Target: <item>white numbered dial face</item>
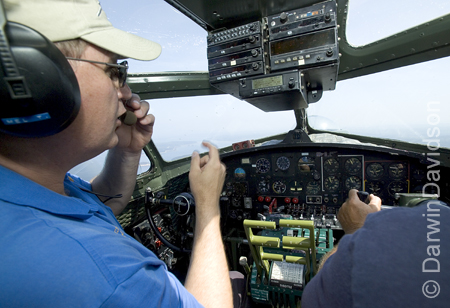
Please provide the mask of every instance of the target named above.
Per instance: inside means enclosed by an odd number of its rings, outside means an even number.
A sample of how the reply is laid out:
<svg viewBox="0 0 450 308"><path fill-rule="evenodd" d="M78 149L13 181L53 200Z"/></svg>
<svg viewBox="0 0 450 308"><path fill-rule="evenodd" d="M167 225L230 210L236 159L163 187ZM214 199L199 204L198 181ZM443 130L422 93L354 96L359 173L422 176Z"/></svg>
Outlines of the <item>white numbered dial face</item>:
<svg viewBox="0 0 450 308"><path fill-rule="evenodd" d="M275 193L279 194L283 194L286 190L286 184L282 181L276 181L272 184L272 188Z"/></svg>
<svg viewBox="0 0 450 308"><path fill-rule="evenodd" d="M289 169L290 165L290 160L286 156L282 156L278 158L276 162L277 166L279 169L284 171Z"/></svg>
<svg viewBox="0 0 450 308"><path fill-rule="evenodd" d="M270 168L271 165L269 160L265 158L261 158L256 161L256 170L260 173L265 173L269 172Z"/></svg>

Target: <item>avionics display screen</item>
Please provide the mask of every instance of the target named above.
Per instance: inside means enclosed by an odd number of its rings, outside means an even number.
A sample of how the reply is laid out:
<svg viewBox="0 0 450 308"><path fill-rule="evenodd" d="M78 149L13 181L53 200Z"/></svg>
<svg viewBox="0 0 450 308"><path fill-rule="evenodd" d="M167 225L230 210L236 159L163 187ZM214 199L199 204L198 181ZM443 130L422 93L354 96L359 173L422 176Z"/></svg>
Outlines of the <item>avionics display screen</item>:
<svg viewBox="0 0 450 308"><path fill-rule="evenodd" d="M214 58L209 60L208 63L210 65L216 64L239 59L246 58L246 57L251 59L252 55L251 51L247 51L242 53L234 54L226 56Z"/></svg>
<svg viewBox="0 0 450 308"><path fill-rule="evenodd" d="M250 39L247 37L241 39L234 41L233 41L218 45L210 47L207 48L207 52L210 53L212 53L221 50L239 46L244 45L248 43L251 43ZM259 42L259 36L255 36L256 41L254 42Z"/></svg>
<svg viewBox="0 0 450 308"><path fill-rule="evenodd" d="M271 77L263 78L252 80L252 89L258 89L270 87L279 86L283 85L283 80L282 75L278 75L280 76L275 76Z"/></svg>
<svg viewBox="0 0 450 308"><path fill-rule="evenodd" d="M233 73L247 70L249 68L245 65L243 66L238 66L227 69L223 69L212 71L209 72L209 76L212 77L221 75L226 74L231 74Z"/></svg>
<svg viewBox="0 0 450 308"><path fill-rule="evenodd" d="M327 45L335 44L335 29L331 27L331 29L300 36L295 37L287 39L271 42L270 47L272 56L288 53L296 51L305 50L322 46Z"/></svg>

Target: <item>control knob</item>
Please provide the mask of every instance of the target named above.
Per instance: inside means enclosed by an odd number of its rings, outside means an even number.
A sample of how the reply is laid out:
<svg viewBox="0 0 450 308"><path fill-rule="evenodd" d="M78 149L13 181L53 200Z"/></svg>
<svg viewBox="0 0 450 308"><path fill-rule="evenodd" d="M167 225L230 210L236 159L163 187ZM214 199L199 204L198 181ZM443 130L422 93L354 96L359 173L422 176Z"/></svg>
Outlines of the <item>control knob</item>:
<svg viewBox="0 0 450 308"><path fill-rule="evenodd" d="M332 57L333 55L333 51L331 48L327 50L326 55L328 57Z"/></svg>
<svg viewBox="0 0 450 308"><path fill-rule="evenodd" d="M288 21L288 15L284 12L283 11L280 15L280 22L282 23L286 23L284 22Z"/></svg>

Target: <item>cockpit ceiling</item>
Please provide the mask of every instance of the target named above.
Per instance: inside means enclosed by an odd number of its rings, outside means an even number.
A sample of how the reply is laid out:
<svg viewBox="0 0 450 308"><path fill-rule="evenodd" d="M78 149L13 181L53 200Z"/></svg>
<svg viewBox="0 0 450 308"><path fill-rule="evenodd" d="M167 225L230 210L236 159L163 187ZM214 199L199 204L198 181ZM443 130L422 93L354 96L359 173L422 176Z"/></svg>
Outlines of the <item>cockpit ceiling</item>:
<svg viewBox="0 0 450 308"><path fill-rule="evenodd" d="M263 17L311 5L322 1L314 0L229 0L225 1L221 0L165 0L170 4L192 19L206 30L211 31L227 28L235 27L259 20Z"/></svg>
<svg viewBox="0 0 450 308"><path fill-rule="evenodd" d="M444 57L450 56L450 14L441 17L364 46L354 46L348 43L346 35L346 26L348 9L350 4L349 0L336 0L337 6L337 15L340 61L338 76L338 80L343 80L414 64ZM325 1L317 0L164 0L175 8L190 18L210 33L229 29L260 20L264 17L310 6Z"/></svg>

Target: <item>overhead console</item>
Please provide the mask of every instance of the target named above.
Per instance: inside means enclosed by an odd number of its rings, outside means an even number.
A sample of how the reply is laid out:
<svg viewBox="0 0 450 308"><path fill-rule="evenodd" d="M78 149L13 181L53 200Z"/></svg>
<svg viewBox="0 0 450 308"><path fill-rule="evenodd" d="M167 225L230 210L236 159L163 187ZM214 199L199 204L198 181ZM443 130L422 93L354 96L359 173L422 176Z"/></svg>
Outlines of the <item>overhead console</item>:
<svg viewBox="0 0 450 308"><path fill-rule="evenodd" d="M311 103L317 102L321 97L323 91L334 90L337 78L339 62L339 56L336 15L336 1L327 1L312 5L278 13L273 15L265 16L258 20L231 28L217 31L211 31L207 38L208 48L207 52L210 84L224 92L246 101L265 111L275 111L305 108Z"/></svg>

